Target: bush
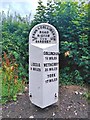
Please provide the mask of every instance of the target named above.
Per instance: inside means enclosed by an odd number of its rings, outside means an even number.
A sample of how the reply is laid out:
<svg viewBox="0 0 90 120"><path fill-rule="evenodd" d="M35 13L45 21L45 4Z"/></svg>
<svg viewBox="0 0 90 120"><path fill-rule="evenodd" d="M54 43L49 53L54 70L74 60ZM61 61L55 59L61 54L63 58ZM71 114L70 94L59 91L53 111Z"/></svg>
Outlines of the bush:
<svg viewBox="0 0 90 120"><path fill-rule="evenodd" d="M78 43L74 41L75 42L71 42L63 41L61 43L61 49L60 47L61 54L63 54L62 62L61 62L62 64L65 59L65 63L64 68L62 65L61 67L60 74L62 83L64 80L65 84L67 81L67 83L69 82L70 84L70 81L77 84L77 83L82 84L84 82L90 83L89 74L89 65L90 67L89 58L90 58L89 51L88 40L88 36L84 35L82 35L81 37L80 35L79 41Z"/></svg>
<svg viewBox="0 0 90 120"><path fill-rule="evenodd" d="M56 1L52 2L52 0L47 2L47 6L44 6L42 1L40 0L39 0L37 10L36 8L36 13L31 23L29 25L29 21L26 21L30 18L29 17L24 19L19 15L12 16L12 15L7 14L7 17L3 12L2 17L2 34L3 44L2 51L8 53L8 55L12 54L15 58L18 65L19 74L18 75L20 79L28 80L28 73L29 61L28 63L29 55L29 50L28 52L29 44L29 33L32 27L37 24L40 23L44 22L49 23L56 27L59 33L59 37L60 47L59 45L60 51L60 82L65 82L65 84L69 84L71 82L72 84L76 83L77 85L78 81L81 85L84 82L90 83L89 76L89 69L90 61L89 63L90 56L89 51L90 51L88 34L89 32L89 25L88 12L90 5L88 5L88 2L82 1L79 3L76 1L71 0L69 1L59 1L61 2Z"/></svg>
<svg viewBox="0 0 90 120"><path fill-rule="evenodd" d="M44 6L42 1L40 0L39 0L37 9L36 10L36 14L34 17L34 19L31 24L32 26L42 22L46 22L51 24L54 26L55 26L59 33L59 37L60 47L59 45L60 51L60 73L60 82L66 84L70 84L71 81L71 84L77 84L79 81L79 84L82 84L84 82L90 83L89 76L89 67L90 63L89 62L90 56L89 51L90 51L88 34L89 32L89 25L88 12L90 5L88 5L88 1L80 1L79 3L76 1L71 0L65 1L67 0L61 1L56 1L52 2L52 0L47 2L47 6Z"/></svg>
<svg viewBox="0 0 90 120"><path fill-rule="evenodd" d="M65 67L65 68L60 70L60 84L63 85L74 85L74 84L82 86L84 82L83 83L83 79L82 76L81 76L79 71L77 70L73 70L75 71L70 72L70 68L69 67Z"/></svg>
<svg viewBox="0 0 90 120"><path fill-rule="evenodd" d="M4 51L4 56L2 64L2 69L0 69L0 73L2 73L2 100L0 102L4 103L10 100L14 100L14 102L17 98L17 93L19 92L23 92L25 84L24 83L24 82L18 79L18 64L16 64L14 59L8 58L5 52Z"/></svg>
<svg viewBox="0 0 90 120"><path fill-rule="evenodd" d="M90 104L90 92L86 92L83 94L83 98L84 96L88 101Z"/></svg>
<svg viewBox="0 0 90 120"><path fill-rule="evenodd" d="M28 47L29 49L28 45L29 47L29 32L30 30L29 23L23 19L19 16L15 16L15 18L13 14L13 16L8 14L7 16L9 17L4 16L6 17L4 18L3 19L4 14L3 12L2 16L3 20L2 18L2 39L3 43L2 50L3 54L5 51L8 55L12 54L15 58L16 62L17 62L19 71L19 78L24 80L28 80L28 67L29 61L28 63L29 59L28 61L29 57L29 52Z"/></svg>

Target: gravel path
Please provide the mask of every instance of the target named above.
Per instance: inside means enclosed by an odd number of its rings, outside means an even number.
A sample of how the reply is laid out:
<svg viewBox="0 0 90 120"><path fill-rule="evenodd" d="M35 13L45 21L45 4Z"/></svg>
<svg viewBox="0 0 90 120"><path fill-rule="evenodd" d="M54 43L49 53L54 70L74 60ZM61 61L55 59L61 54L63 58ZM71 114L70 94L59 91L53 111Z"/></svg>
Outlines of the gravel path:
<svg viewBox="0 0 90 120"><path fill-rule="evenodd" d="M20 96L18 96L18 98L17 102L13 102L7 103L8 104L2 106L2 110L3 110L2 114L3 118L84 118L88 119L88 112L89 112L88 108L88 104L84 97L82 97L82 94L88 90L86 88L82 88L78 86L62 86L64 87L60 87L59 97L59 101L57 103L50 106L46 108L42 109L32 104L29 99L28 95L28 91Z"/></svg>

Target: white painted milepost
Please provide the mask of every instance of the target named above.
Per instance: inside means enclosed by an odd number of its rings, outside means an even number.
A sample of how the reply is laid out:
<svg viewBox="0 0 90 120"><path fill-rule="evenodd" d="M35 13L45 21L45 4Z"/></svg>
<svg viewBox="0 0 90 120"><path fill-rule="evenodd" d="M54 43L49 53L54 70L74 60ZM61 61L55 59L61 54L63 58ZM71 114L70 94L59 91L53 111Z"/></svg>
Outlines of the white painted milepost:
<svg viewBox="0 0 90 120"><path fill-rule="evenodd" d="M44 108L57 102L58 100L59 81L59 38L58 33L55 27L47 23L42 23L33 27L30 33L29 38L29 95L31 102L35 105L41 107L39 108Z"/></svg>

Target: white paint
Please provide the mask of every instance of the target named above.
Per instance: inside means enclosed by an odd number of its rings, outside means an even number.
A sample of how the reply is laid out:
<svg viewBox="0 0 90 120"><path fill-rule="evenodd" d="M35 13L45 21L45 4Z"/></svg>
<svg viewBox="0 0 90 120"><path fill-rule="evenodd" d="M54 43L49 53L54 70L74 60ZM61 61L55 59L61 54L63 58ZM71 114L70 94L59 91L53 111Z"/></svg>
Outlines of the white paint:
<svg viewBox="0 0 90 120"><path fill-rule="evenodd" d="M44 108L52 104L57 102L58 100L58 95L59 77L59 60L58 56L59 50L59 42L58 33L56 29L51 25L46 23L42 23L37 25L31 30L29 37L29 96L31 96L30 99L32 103L42 108ZM45 70L49 69L48 70L48 71Z"/></svg>

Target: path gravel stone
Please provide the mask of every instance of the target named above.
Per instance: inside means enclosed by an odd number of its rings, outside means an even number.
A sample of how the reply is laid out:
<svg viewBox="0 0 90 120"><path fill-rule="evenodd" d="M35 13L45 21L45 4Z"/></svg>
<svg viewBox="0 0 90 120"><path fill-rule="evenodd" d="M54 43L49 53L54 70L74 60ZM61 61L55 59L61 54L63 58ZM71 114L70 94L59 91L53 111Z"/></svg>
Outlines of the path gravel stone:
<svg viewBox="0 0 90 120"><path fill-rule="evenodd" d="M60 86L59 93L59 101L57 103L43 109L40 108L32 104L29 99L28 92L28 88L27 91L23 94L18 96L18 100L15 102L10 102L2 106L2 117L5 118L47 118L45 119L50 118L84 118L88 119L88 115L89 111L88 107L88 103L84 97L81 95L87 91L87 89L79 86L62 86L61 88Z"/></svg>

